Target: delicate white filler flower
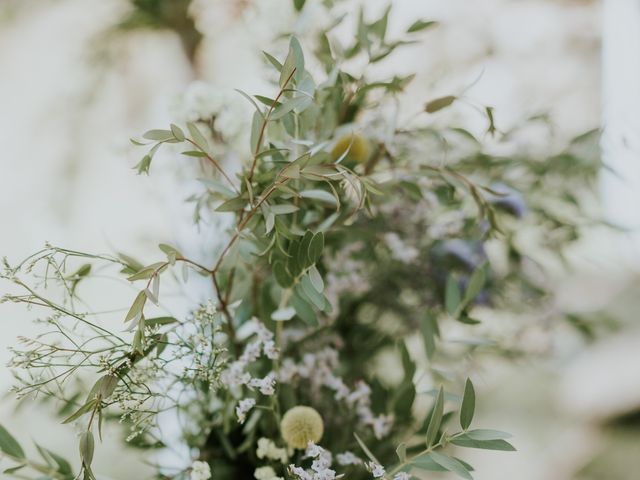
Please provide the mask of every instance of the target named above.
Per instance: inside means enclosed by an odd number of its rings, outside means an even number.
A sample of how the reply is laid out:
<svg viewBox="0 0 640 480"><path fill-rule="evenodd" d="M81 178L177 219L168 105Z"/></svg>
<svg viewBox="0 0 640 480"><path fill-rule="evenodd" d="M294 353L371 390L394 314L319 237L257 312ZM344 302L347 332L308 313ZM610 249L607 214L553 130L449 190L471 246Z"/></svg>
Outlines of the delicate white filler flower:
<svg viewBox="0 0 640 480"><path fill-rule="evenodd" d="M398 473L394 475L393 480L410 480L411 478L411 477L408 473L404 472L398 472Z"/></svg>
<svg viewBox="0 0 640 480"><path fill-rule="evenodd" d="M191 471L190 478L192 480L207 480L211 478L211 470L209 464L205 462L201 461L194 461L191 467Z"/></svg>
<svg viewBox="0 0 640 480"><path fill-rule="evenodd" d="M238 418L238 422L242 424L246 420L246 416L249 411L254 407L256 403L255 399L250 398L246 398L241 400L236 407L236 414Z"/></svg>
<svg viewBox="0 0 640 480"><path fill-rule="evenodd" d="M378 464L374 462L370 462L366 464L366 465L368 469L372 474L374 478L381 478L385 476L386 472L383 466Z"/></svg>
<svg viewBox="0 0 640 480"><path fill-rule="evenodd" d="M260 480L284 480L283 477L277 476L273 468L269 466L263 466L265 467L260 467L255 470L254 475L255 479Z"/></svg>

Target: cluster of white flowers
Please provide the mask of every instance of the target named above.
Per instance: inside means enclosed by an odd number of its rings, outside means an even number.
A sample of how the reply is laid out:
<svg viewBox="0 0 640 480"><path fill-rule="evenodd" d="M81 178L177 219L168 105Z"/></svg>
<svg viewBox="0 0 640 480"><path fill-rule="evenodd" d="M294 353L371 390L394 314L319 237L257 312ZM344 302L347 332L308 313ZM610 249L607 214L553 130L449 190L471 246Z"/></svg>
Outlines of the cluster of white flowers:
<svg viewBox="0 0 640 480"><path fill-rule="evenodd" d="M335 470L331 469L332 461L332 454L328 451L317 445L310 441L305 453L305 458L313 458L311 469L307 470L292 464L288 466L291 475L296 477L300 480L332 480L342 478L344 475L337 475Z"/></svg>
<svg viewBox="0 0 640 480"><path fill-rule="evenodd" d="M278 476L272 467L268 466L264 466L256 469L254 473L255 479L260 480L284 480L283 477Z"/></svg>
<svg viewBox="0 0 640 480"><path fill-rule="evenodd" d="M399 261L407 264L411 263L417 259L419 252L417 248L404 242L396 232L389 232L384 234L383 238L386 245L389 249L393 258Z"/></svg>
<svg viewBox="0 0 640 480"><path fill-rule="evenodd" d="M238 420L241 424L245 422L247 413L254 407L256 403L255 399L251 398L246 398L239 401L235 409Z"/></svg>
<svg viewBox="0 0 640 480"><path fill-rule="evenodd" d="M381 478L385 476L386 474L385 468L381 465L374 462L367 462L366 467L372 474L374 478Z"/></svg>
<svg viewBox="0 0 640 480"><path fill-rule="evenodd" d="M286 464L288 460L287 452L285 448L279 447L271 440L263 437L258 440L256 454L259 459L264 459L275 460L281 462L282 464Z"/></svg>
<svg viewBox="0 0 640 480"><path fill-rule="evenodd" d="M344 466L355 465L359 465L363 463L362 459L357 456L353 453L349 451L345 451L336 455L336 460L338 464Z"/></svg>
<svg viewBox="0 0 640 480"><path fill-rule="evenodd" d="M371 406L371 388L363 381L358 381L353 389L349 388L342 379L333 373L338 367L338 354L335 349L327 347L316 353L309 353L304 355L302 362L296 363L290 358L285 358L278 373L278 380L283 383L289 383L297 378L309 380L313 389L317 391L324 387L333 391L335 400L345 402L349 408L354 409L362 425L371 427L377 439L381 439L388 434L392 426L392 417L388 415L374 415Z"/></svg>
<svg viewBox="0 0 640 480"><path fill-rule="evenodd" d="M207 480L211 478L211 470L209 464L205 462L201 461L194 461L191 468L190 480Z"/></svg>
<svg viewBox="0 0 640 480"><path fill-rule="evenodd" d="M412 478L411 475L406 472L399 472L394 475L393 480L409 480Z"/></svg>
<svg viewBox="0 0 640 480"><path fill-rule="evenodd" d="M257 338L247 344L241 356L236 361L232 362L222 371L220 378L222 385L240 395L241 389L244 385L251 390L257 389L261 394L269 396L275 394L276 374L272 371L262 378L253 377L247 369L253 363L262 355L272 360L279 358L279 352L275 345L273 333L257 320L251 320L251 326ZM255 404L255 400L248 398L241 400L236 408L236 412L240 423L244 422L247 413Z"/></svg>

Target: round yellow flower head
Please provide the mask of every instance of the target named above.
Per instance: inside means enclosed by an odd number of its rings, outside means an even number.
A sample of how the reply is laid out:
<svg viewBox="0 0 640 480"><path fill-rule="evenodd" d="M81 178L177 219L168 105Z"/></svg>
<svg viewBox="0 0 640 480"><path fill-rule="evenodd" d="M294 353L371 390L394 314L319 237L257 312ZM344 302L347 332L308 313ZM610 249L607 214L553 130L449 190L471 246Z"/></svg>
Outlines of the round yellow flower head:
<svg viewBox="0 0 640 480"><path fill-rule="evenodd" d="M296 406L287 411L284 415L280 425L282 437L289 446L296 449L305 449L309 442L317 442L321 439L324 429L323 421L319 413L313 408L306 406Z"/></svg>
<svg viewBox="0 0 640 480"><path fill-rule="evenodd" d="M336 143L332 150L331 155L333 160L336 161L348 150L346 158L354 161L358 163L366 163L371 155L371 148L368 140L362 136L354 133L355 134L346 135L340 138Z"/></svg>

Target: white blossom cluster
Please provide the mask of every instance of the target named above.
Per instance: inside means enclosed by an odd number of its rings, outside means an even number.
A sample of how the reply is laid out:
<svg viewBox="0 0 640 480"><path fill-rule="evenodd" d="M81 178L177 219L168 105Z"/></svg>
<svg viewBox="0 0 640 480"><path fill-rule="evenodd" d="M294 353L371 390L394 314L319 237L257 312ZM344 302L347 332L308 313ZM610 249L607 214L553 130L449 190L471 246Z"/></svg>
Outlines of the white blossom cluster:
<svg viewBox="0 0 640 480"><path fill-rule="evenodd" d="M287 450L283 447L279 447L270 439L262 437L258 440L256 454L259 459L266 459L271 460L278 461L283 464L286 464L288 460Z"/></svg>
<svg viewBox="0 0 640 480"><path fill-rule="evenodd" d="M283 477L277 476L273 468L269 466L264 466L256 469L254 473L255 480L284 480Z"/></svg>
<svg viewBox="0 0 640 480"><path fill-rule="evenodd" d="M201 461L194 461L191 468L190 480L209 480L212 476L210 467L208 463Z"/></svg>
<svg viewBox="0 0 640 480"><path fill-rule="evenodd" d="M297 378L308 380L313 390L317 391L323 388L327 388L333 392L335 400L344 402L347 406L355 411L362 426L372 427L376 439L381 439L388 434L392 426L392 417L388 415L374 415L371 406L371 388L363 381L358 381L353 389L349 388L342 379L333 373L338 368L338 353L334 348L327 347L318 352L305 354L301 362L296 364L291 358L285 358L278 373L278 381L288 384Z"/></svg>
<svg viewBox="0 0 640 480"><path fill-rule="evenodd" d="M293 464L289 465L289 473L300 480L332 480L342 478L344 475L337 475L335 470L331 469L332 463L332 454L328 451L310 441L305 453L305 458L314 458L310 470L308 470Z"/></svg>
<svg viewBox="0 0 640 480"><path fill-rule="evenodd" d="M230 363L222 372L220 378L223 385L231 391L240 394L243 386L253 390L258 390L261 394L269 396L275 394L276 374L272 371L262 378L253 377L248 369L262 354L271 360L279 359L279 352L274 341L274 334L260 322L254 318L251 323L257 338L247 343L241 356L236 360ZM243 398L236 408L236 414L240 423L244 422L247 414L255 404L255 400L251 398Z"/></svg>

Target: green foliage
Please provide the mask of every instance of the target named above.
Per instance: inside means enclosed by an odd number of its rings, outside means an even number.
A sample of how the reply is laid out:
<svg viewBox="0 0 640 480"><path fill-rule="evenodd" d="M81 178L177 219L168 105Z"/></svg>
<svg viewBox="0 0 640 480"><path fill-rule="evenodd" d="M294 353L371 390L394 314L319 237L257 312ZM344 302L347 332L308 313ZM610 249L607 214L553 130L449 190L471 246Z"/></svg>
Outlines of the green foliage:
<svg viewBox="0 0 640 480"><path fill-rule="evenodd" d="M404 37L390 40L387 30L390 8L371 21L361 10L352 43L341 45L331 32L341 19L320 34L316 58L325 68L325 78L313 78L305 66L312 64L302 42L292 36L284 59L265 53L265 64L275 81L269 96L239 93L255 110L245 121L249 140L241 170L234 176L227 173L220 153L226 146L202 121L150 130L132 143L149 148L135 169L149 175L160 147L202 165L201 189L193 198L196 218L222 214L233 220L210 264L203 265L168 243L160 243L155 262L146 263L124 255L97 255L49 246L15 267L7 265L2 277L13 281L23 293L6 296L6 300L45 310L58 344L38 338L16 354L15 367L25 371L16 390L21 397L38 393L62 401L62 422L76 422L83 428L79 443L81 474L93 479L92 460L103 422L118 421L130 427L129 444L147 449L164 447L158 412L175 411L181 422L184 442L223 479L251 478L256 468L270 463L255 452L261 438L287 451L279 428L282 412L303 404L318 410L325 426L321 445L335 452L356 451L387 469L388 478L404 470L446 471L471 479L473 468L455 455L467 448L513 451L505 433L472 427L477 393L467 377L461 398L444 391L460 391L467 374L457 367L481 348L485 355L527 355L527 350L515 340L477 333L483 311L494 309L514 314L535 311L551 296L543 277L531 268L537 252L526 251L517 238L522 229L535 229L542 254L562 257L563 249L577 239L586 220L574 191L592 186L600 165L589 136L579 137L562 151L543 158L518 149L512 156L492 155L480 137L487 132L506 145L519 131L500 132L491 106L479 108L489 127L479 135L458 126L436 124L446 112L467 108L471 101L459 94L428 101L415 121L403 126L387 114L414 76L374 79L342 70L342 64L359 55L376 64L437 23L420 20L407 27ZM135 290L116 313L126 332L111 332L85 307L80 294L99 270L128 281ZM208 278L215 298L185 319L158 310L165 302L165 283L186 281L192 273ZM417 377L426 377L439 386L430 413L419 415ZM0 448L18 464L33 468L12 436L0 428ZM389 354L403 364L396 381L387 379L379 365ZM357 162L348 155L357 133L372 149ZM450 338L442 326L458 321L465 338ZM347 467L348 478L371 478L363 467ZM46 292L55 283L65 300L54 302ZM270 462L280 476L295 478L280 462ZM335 156L333 150L342 139L351 138L348 147ZM421 352L410 348L414 336L421 336ZM486 254L485 244L502 253L499 259ZM155 16L157 1L143 4ZM54 468L63 468L54 455L48 454ZM169 478L187 478L188 469ZM306 461L296 454L286 461ZM294 2L299 11L306 2Z"/></svg>

